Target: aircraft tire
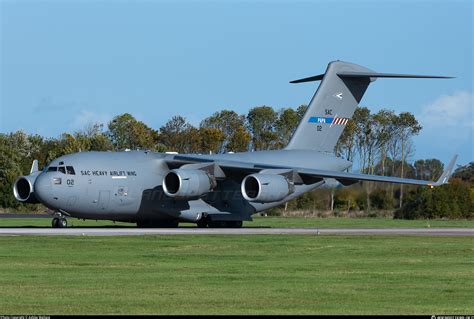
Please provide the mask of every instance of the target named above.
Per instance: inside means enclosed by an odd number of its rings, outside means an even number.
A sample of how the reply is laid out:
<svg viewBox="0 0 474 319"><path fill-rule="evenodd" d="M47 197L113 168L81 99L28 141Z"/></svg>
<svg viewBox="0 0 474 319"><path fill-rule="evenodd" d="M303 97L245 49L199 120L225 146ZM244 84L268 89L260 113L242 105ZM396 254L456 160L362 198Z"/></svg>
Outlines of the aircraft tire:
<svg viewBox="0 0 474 319"><path fill-rule="evenodd" d="M200 228L204 228L208 227L208 221L204 219L202 219L197 222L197 227Z"/></svg>
<svg viewBox="0 0 474 319"><path fill-rule="evenodd" d="M52 219L52 228L60 228L60 222L59 218L56 218L56 217Z"/></svg>
<svg viewBox="0 0 474 319"><path fill-rule="evenodd" d="M67 220L68 219L63 218L62 217L59 221L60 226L58 227L63 228L67 228L68 225Z"/></svg>

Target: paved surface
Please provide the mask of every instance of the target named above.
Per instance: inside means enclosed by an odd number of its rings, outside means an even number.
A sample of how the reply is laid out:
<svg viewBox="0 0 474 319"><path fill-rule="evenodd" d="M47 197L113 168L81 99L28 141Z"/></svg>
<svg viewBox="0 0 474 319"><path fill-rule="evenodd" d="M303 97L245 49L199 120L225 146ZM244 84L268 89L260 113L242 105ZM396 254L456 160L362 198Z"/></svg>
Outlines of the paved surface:
<svg viewBox="0 0 474 319"><path fill-rule="evenodd" d="M474 228L414 228L370 229L327 229L305 228L252 228L230 229L220 229L178 228L174 229L150 228L146 229L132 228L68 228L64 229L42 228L0 228L0 236L17 235L78 236L112 236L135 235L269 235L288 234L335 235L412 235L445 236L474 236Z"/></svg>

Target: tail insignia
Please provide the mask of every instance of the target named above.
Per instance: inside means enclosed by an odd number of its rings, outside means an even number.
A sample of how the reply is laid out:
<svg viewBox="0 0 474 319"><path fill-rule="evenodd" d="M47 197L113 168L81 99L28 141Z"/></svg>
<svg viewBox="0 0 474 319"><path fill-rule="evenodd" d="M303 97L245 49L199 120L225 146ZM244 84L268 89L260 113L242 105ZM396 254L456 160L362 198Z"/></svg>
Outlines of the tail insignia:
<svg viewBox="0 0 474 319"><path fill-rule="evenodd" d="M349 119L350 118L345 118L337 117L337 116L333 118L327 117L310 117L308 122L310 123L323 124L332 124L329 126L338 125L345 125L348 123Z"/></svg>

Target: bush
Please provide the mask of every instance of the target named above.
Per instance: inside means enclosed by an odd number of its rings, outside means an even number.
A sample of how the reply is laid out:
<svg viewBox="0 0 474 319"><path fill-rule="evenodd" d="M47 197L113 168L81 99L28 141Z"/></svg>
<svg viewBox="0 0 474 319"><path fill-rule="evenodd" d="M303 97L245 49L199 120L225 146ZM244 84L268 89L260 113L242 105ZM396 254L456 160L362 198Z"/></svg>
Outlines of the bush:
<svg viewBox="0 0 474 319"><path fill-rule="evenodd" d="M377 189L370 194L371 208L380 209L384 210L387 209L393 209L394 205L393 198L390 192L386 190L382 189Z"/></svg>
<svg viewBox="0 0 474 319"><path fill-rule="evenodd" d="M419 188L407 194L404 205L400 209L395 212L395 218L413 219L422 218L474 218L474 196L468 184L457 178L452 178L449 184L431 189L423 188Z"/></svg>

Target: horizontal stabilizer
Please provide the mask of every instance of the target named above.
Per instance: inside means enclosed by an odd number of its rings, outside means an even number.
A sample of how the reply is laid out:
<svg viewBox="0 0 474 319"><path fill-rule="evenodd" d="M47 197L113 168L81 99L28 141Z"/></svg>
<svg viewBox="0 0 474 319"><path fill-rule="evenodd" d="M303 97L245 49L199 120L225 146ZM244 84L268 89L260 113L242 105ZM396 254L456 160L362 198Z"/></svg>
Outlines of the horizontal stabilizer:
<svg viewBox="0 0 474 319"><path fill-rule="evenodd" d="M425 78L448 79L455 78L453 77L443 76L423 75L401 74L384 73L368 72L338 72L337 75L341 78ZM323 80L324 74L314 76L300 79L291 81L289 82L294 84L307 82L318 81Z"/></svg>
<svg viewBox="0 0 474 319"><path fill-rule="evenodd" d="M314 76L305 78L292 81L289 82L292 83L301 83L306 82L319 81L323 79L324 75L324 74Z"/></svg>
<svg viewBox="0 0 474 319"><path fill-rule="evenodd" d="M385 73L359 72L339 72L336 74L340 77L349 78L365 78L369 77L370 78L430 78L449 79L454 77L441 76L423 75L400 74Z"/></svg>

